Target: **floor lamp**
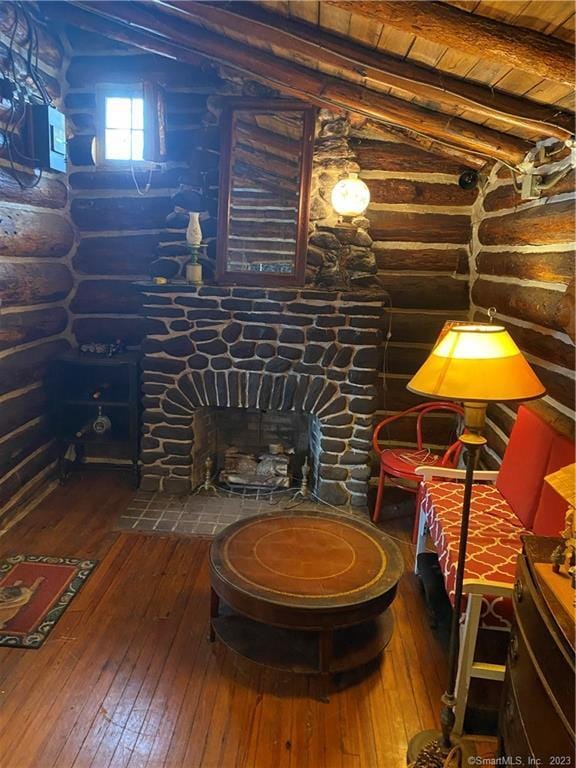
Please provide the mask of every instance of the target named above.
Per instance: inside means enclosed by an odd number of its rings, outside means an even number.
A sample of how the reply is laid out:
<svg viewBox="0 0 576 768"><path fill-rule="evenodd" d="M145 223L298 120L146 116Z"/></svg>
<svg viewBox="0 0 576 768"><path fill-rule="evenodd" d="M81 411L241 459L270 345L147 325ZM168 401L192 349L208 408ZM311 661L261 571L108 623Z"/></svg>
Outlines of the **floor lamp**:
<svg viewBox="0 0 576 768"><path fill-rule="evenodd" d="M465 447L467 456L454 601L450 635L447 688L442 697L441 732L429 731L418 734L411 740L408 751L409 760L415 761L415 768L441 768L448 753L454 745L451 735L454 724L455 689L459 654L459 631L468 529L474 470L482 447L487 442L481 434L485 424L486 409L489 402L522 401L543 396L545 389L504 327L491 324L462 324L449 322L444 327L430 355L408 384L408 390L429 397L462 402L464 406L464 432L459 439Z"/></svg>

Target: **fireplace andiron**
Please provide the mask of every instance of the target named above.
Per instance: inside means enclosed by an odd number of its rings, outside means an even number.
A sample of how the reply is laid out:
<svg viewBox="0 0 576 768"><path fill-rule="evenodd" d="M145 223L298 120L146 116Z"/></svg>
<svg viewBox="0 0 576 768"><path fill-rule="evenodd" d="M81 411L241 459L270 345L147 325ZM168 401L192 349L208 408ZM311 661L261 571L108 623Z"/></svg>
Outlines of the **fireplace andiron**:
<svg viewBox="0 0 576 768"><path fill-rule="evenodd" d="M310 497L309 486L310 465L307 455L301 470L302 474L301 483L299 489L294 494L291 499L291 501L302 500L306 500Z"/></svg>
<svg viewBox="0 0 576 768"><path fill-rule="evenodd" d="M212 457L208 456L204 463L205 470L203 483L195 490L194 495L211 494L217 496L221 495L213 482L213 476L212 472L214 464Z"/></svg>

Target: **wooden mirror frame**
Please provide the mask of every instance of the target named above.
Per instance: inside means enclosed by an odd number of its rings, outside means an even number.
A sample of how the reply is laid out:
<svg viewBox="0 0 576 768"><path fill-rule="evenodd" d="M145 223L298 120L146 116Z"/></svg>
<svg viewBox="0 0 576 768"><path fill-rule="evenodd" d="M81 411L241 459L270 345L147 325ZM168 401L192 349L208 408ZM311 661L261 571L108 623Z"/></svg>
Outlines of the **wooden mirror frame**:
<svg viewBox="0 0 576 768"><path fill-rule="evenodd" d="M282 286L289 285L304 285L305 273L309 215L310 190L315 132L316 108L305 103L293 100L250 100L236 98L226 100L221 116L221 160L216 261L216 283L225 284ZM269 272L229 271L227 263L232 167L232 150L234 119L236 111L251 111L258 112L292 112L297 111L303 113L303 130L302 134L296 245L294 259L294 270L291 274Z"/></svg>

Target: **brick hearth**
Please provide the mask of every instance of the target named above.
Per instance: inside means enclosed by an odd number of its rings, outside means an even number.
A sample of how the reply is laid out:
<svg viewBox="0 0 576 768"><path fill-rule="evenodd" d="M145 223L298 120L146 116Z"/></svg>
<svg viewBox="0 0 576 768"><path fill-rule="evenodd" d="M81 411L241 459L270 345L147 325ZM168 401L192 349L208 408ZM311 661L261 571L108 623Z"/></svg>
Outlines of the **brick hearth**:
<svg viewBox="0 0 576 768"><path fill-rule="evenodd" d="M199 287L173 283L161 286L141 283L144 316L153 321L154 332L144 342L143 375L144 408L141 458L142 470L141 489L185 493L191 490L193 476L197 481L199 468L193 468L194 416L201 408L223 407L307 413L311 420L310 454L313 468L313 488L321 499L334 504L366 505L371 431L375 407L376 383L381 357L381 332L385 295L296 289Z"/></svg>

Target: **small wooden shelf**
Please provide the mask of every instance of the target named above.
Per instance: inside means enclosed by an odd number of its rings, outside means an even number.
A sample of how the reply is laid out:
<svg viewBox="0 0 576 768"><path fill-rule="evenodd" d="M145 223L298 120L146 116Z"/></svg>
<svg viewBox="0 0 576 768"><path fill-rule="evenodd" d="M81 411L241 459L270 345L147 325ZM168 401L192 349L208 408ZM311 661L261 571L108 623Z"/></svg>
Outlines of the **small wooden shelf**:
<svg viewBox="0 0 576 768"><path fill-rule="evenodd" d="M393 632L393 620L389 611L369 621L349 627L334 630L332 638L332 650L329 668L325 670L320 669L318 632L279 628L255 621L235 613L223 604L219 617L213 620L212 627L219 640L235 653L257 664L270 668L301 674L333 674L353 669L364 665L376 658L387 646Z"/></svg>
<svg viewBox="0 0 576 768"><path fill-rule="evenodd" d="M76 352L64 355L53 362L50 379L56 430L60 449L59 454L60 478L63 483L73 467L90 465L89 458L98 458L96 466L103 467L102 459L110 459L106 463L112 468L126 468L131 465L135 484L139 481L138 471L139 451L140 414L139 354L128 353L111 357L84 356ZM112 427L101 436L90 430L78 438L75 433L86 428L96 417L99 412L110 419ZM89 397L90 393L101 387L111 398L94 400ZM69 460L70 447L74 447L75 460Z"/></svg>
<svg viewBox="0 0 576 768"><path fill-rule="evenodd" d="M80 438L75 436L71 437L64 436L63 438L67 443L80 445L84 444L89 445L91 444L96 445L106 445L129 446L131 442L129 439L113 438L102 439L97 436L80 437Z"/></svg>

